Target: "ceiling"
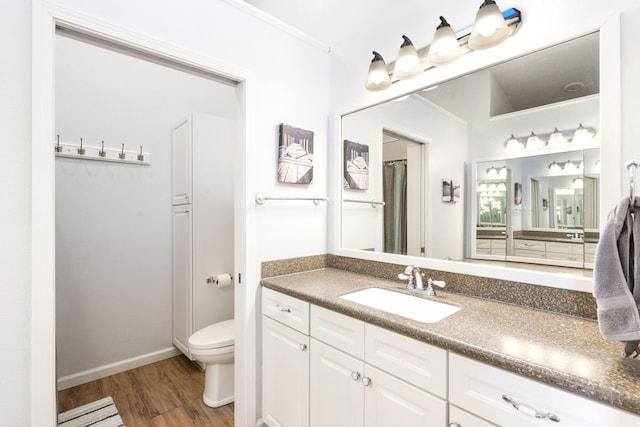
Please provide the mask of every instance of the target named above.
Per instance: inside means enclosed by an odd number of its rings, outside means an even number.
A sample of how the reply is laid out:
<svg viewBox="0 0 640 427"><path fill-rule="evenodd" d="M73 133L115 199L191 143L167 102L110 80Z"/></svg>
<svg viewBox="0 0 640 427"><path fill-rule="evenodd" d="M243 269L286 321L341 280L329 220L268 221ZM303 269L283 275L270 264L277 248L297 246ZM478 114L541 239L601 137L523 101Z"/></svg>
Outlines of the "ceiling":
<svg viewBox="0 0 640 427"><path fill-rule="evenodd" d="M487 70L493 85L492 93L500 92L503 102L491 104L491 115L493 116L569 100L599 93L599 33L594 33L493 66ZM469 85L473 83L464 79L454 79L439 86L430 91L420 92L419 95L447 109L465 119L464 109L458 101L457 106L451 104L456 103L452 94L469 91Z"/></svg>

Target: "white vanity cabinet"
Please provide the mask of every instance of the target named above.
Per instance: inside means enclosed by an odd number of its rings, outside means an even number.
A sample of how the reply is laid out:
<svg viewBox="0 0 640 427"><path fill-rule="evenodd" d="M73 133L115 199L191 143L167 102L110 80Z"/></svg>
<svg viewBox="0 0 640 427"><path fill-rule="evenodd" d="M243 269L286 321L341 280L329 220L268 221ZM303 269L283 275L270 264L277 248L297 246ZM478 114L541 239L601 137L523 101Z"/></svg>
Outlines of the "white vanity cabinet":
<svg viewBox="0 0 640 427"><path fill-rule="evenodd" d="M309 338L308 334L309 304L305 302L262 287L263 359L262 417L265 423L271 427L285 427L296 426L305 427L309 425Z"/></svg>
<svg viewBox="0 0 640 427"><path fill-rule="evenodd" d="M311 350L310 377L310 426L385 426L389 425L416 426L440 426L446 424L446 351L323 308L311 305L310 317Z"/></svg>
<svg viewBox="0 0 640 427"><path fill-rule="evenodd" d="M614 427L630 427L640 425L640 417L578 396L570 393L470 359L451 353L449 353L449 396L450 408L465 410L458 413L454 410L450 415L450 426L463 427L480 425L519 426L537 426ZM471 415L482 418L486 424L459 421L454 418L456 414L462 417Z"/></svg>

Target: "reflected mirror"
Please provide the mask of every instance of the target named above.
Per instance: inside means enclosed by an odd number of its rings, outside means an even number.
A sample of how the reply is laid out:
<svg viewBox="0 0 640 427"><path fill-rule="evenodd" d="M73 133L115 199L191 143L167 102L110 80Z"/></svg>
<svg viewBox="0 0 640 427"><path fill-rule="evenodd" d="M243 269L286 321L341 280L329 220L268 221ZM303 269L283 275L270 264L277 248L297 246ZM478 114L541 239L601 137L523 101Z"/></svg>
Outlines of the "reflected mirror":
<svg viewBox="0 0 640 427"><path fill-rule="evenodd" d="M480 260L498 260L522 263L518 268L533 264L591 268L598 236L599 200L599 33L593 33L414 93L407 97L373 106L342 117L342 143L366 146L368 157L368 188L345 187L342 192L341 223L341 247L345 248L459 261Z"/></svg>

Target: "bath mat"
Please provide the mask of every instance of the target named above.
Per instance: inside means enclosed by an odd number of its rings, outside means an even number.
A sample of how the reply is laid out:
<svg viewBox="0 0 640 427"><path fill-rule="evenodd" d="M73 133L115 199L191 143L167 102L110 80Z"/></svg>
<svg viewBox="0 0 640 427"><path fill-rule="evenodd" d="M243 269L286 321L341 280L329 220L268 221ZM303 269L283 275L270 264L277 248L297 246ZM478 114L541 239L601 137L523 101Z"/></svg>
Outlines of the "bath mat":
<svg viewBox="0 0 640 427"><path fill-rule="evenodd" d="M124 427L124 424L111 397L107 397L100 400L69 410L58 415L58 427Z"/></svg>

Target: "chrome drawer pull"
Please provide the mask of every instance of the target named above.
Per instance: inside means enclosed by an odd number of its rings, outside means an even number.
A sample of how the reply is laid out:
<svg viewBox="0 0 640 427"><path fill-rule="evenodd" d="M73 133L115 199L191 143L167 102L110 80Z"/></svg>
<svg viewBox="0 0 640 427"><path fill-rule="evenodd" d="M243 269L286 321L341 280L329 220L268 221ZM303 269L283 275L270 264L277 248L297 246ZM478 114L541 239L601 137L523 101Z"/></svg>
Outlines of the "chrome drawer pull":
<svg viewBox="0 0 640 427"><path fill-rule="evenodd" d="M283 312L290 313L291 311L291 309L286 307L281 306L280 304L276 304L276 308L278 311Z"/></svg>
<svg viewBox="0 0 640 427"><path fill-rule="evenodd" d="M501 396L505 402L509 403L517 410L525 414L539 419L543 419L547 418L552 421L556 422L560 422L560 419L558 415L548 412L542 412L535 409L525 404L520 403L516 401L511 397L505 394Z"/></svg>

